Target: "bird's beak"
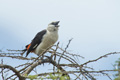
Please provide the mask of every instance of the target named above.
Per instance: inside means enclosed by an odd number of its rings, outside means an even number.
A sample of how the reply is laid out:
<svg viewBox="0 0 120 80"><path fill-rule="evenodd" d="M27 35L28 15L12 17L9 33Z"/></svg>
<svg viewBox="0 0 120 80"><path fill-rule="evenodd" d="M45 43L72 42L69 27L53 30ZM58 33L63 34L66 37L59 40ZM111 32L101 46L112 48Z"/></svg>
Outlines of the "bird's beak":
<svg viewBox="0 0 120 80"><path fill-rule="evenodd" d="M58 25L60 21L56 21L55 23L56 27L59 27L59 25Z"/></svg>
<svg viewBox="0 0 120 80"><path fill-rule="evenodd" d="M57 21L56 20L55 25L59 25L57 24L61 21Z"/></svg>

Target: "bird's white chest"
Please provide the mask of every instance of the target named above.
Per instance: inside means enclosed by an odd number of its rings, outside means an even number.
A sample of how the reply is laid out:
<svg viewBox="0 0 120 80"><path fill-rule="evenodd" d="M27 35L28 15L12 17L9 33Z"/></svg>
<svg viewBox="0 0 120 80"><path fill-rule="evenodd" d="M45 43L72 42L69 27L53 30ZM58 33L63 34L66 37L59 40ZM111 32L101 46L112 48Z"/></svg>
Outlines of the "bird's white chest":
<svg viewBox="0 0 120 80"><path fill-rule="evenodd" d="M56 33L51 33L49 32L43 36L42 42L48 44L46 45L53 44L58 40L58 34Z"/></svg>
<svg viewBox="0 0 120 80"><path fill-rule="evenodd" d="M38 55L48 48L49 47L53 45L58 39L58 34L57 33L53 33L47 32L43 37L42 41L38 46L35 51L36 51L36 55L37 53Z"/></svg>

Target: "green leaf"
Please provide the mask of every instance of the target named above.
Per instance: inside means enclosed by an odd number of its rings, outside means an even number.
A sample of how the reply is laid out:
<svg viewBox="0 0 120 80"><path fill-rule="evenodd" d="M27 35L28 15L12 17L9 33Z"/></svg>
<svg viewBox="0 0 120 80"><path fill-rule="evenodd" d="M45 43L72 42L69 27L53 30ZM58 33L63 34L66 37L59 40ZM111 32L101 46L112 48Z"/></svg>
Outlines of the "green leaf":
<svg viewBox="0 0 120 80"><path fill-rule="evenodd" d="M26 77L29 75L25 74L23 75Z"/></svg>
<svg viewBox="0 0 120 80"><path fill-rule="evenodd" d="M28 77L32 80L37 78L39 76L35 75L29 75Z"/></svg>

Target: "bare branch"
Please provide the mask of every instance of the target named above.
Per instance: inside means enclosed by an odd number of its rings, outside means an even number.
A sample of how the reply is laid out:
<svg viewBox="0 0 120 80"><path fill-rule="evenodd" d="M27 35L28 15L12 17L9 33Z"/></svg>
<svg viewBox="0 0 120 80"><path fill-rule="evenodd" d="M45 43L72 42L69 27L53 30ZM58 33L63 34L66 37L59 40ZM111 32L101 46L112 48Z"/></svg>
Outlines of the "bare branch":
<svg viewBox="0 0 120 80"><path fill-rule="evenodd" d="M53 60L49 57L48 58L48 59L39 60L39 61L33 64L26 70L24 74L29 74L35 67L44 63L50 63L54 65L55 66L65 74L63 75L67 75L66 71Z"/></svg>
<svg viewBox="0 0 120 80"><path fill-rule="evenodd" d="M12 66L0 64L0 68L6 68L11 70L18 76L19 80L25 80L25 78L21 76L19 72L14 68Z"/></svg>
<svg viewBox="0 0 120 80"><path fill-rule="evenodd" d="M120 52L111 52L113 53L109 53L99 57L99 58L92 60L90 60L83 64L81 64L81 66L85 65L89 63L94 62L98 60L108 56L109 55L116 54L120 54Z"/></svg>
<svg viewBox="0 0 120 80"><path fill-rule="evenodd" d="M16 80L15 79L19 78L21 80L26 80L24 79L29 77L25 76L25 74L29 75L37 66L41 66L41 64L43 64L48 63L53 65L53 68L50 70L54 70L50 72L43 72L45 73L37 72L38 76L43 77L44 75L55 74L59 74L66 75L70 78L71 75L75 76L75 79L77 80L77 79L81 80L85 79L86 80L96 80L92 74L91 76L91 72L93 74L99 74L97 73L104 74L111 80L112 80L108 74L106 73L114 71L120 71L118 70L95 70L92 68L86 65L89 63L94 62L95 62L103 58L113 54L119 54L120 52L114 52L106 54L97 58L93 60L90 60L82 64L79 64L80 59L85 57L79 56L81 55L71 53L67 51L68 48L72 39L70 39L68 43L65 48L65 49L60 48L59 45L59 41L56 46L55 44L54 47L49 50L50 47L44 51L41 55L35 58L28 58L20 56L20 55L22 51L23 50L8 50L8 52L6 53L0 52L0 57L4 57L11 58L14 60L26 60L23 64L19 64L14 67L14 68L10 65L3 65L3 60L0 65L0 66L2 75L1 75L4 80L4 78L3 74L8 73L12 70L13 72L14 73L10 75L10 76L5 79L7 80L12 79ZM45 52L46 54L46 52L51 54L51 56L50 57L43 55ZM5 70L5 68L9 69L11 70ZM19 69L18 71L16 70ZM3 71L4 69L4 73ZM29 62L26 62L27 61Z"/></svg>
<svg viewBox="0 0 120 80"><path fill-rule="evenodd" d="M69 53L71 52L66 51L58 46L54 45L54 46L59 48L61 51L65 51L66 54L74 56L77 56L84 59L84 57L77 54ZM52 50L54 50L53 47Z"/></svg>
<svg viewBox="0 0 120 80"><path fill-rule="evenodd" d="M4 71L3 73L4 69L3 67L1 71L2 75L2 79L5 80L4 75ZM3 58L1 61L1 64L3 64Z"/></svg>
<svg viewBox="0 0 120 80"><path fill-rule="evenodd" d="M56 61L56 53L58 49L58 47L55 48L57 49L55 49L53 54L51 55L54 55L54 61ZM55 73L55 66L53 66L53 70ZM56 46L59 46L59 42L58 42ZM52 56L51 57L52 59Z"/></svg>
<svg viewBox="0 0 120 80"><path fill-rule="evenodd" d="M16 59L25 60L32 60L37 58L28 58L20 56L9 56L5 54L6 55L2 55L0 52L0 57L7 57ZM12 54L12 53L11 52L11 54Z"/></svg>
<svg viewBox="0 0 120 80"><path fill-rule="evenodd" d="M73 39L70 39L65 49L61 55L58 61L58 65L59 64L62 57L66 51L69 46L69 45L72 40Z"/></svg>

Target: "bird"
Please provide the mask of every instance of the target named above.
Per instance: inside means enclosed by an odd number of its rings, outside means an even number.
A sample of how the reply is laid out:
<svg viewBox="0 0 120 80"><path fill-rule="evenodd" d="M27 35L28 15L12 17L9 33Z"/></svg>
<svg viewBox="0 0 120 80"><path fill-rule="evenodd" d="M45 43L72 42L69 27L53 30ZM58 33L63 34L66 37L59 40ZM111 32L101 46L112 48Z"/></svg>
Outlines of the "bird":
<svg viewBox="0 0 120 80"><path fill-rule="evenodd" d="M30 52L32 52L39 56L42 55L43 55L43 54L46 50L47 49L53 45L55 44L53 43L56 43L58 39L59 35L58 34L59 26L61 25L58 25L60 21L54 21L50 23L49 23L47 28L37 33L35 37L33 39L30 44L26 45L26 48L23 50L25 54L26 51L26 56L24 57L27 57Z"/></svg>

